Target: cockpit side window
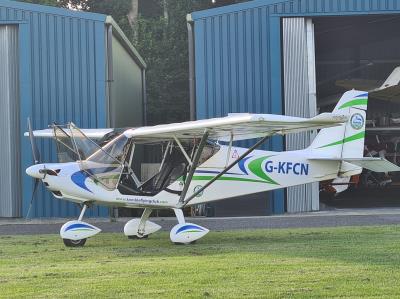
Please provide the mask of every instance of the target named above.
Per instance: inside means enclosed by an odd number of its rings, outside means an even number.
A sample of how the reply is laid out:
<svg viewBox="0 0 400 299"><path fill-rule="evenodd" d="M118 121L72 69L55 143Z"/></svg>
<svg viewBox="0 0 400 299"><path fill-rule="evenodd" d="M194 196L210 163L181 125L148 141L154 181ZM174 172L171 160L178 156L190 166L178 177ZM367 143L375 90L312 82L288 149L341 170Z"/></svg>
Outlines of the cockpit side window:
<svg viewBox="0 0 400 299"><path fill-rule="evenodd" d="M139 184L135 184L133 179L130 176L122 175L119 189L122 194L138 194L153 195L165 189L175 181L181 178L184 179L188 170L188 162L178 146L173 144L173 142L164 145L164 149L162 155L162 160L159 171L148 180ZM217 144L209 141L204 148L198 165L200 165L213 156L221 147ZM184 146L186 152L191 154L192 158L198 146L191 143L187 143L182 145Z"/></svg>
<svg viewBox="0 0 400 299"><path fill-rule="evenodd" d="M209 141L205 146L201 155L199 162L199 166L209 159L214 155L220 150L220 146L216 143Z"/></svg>

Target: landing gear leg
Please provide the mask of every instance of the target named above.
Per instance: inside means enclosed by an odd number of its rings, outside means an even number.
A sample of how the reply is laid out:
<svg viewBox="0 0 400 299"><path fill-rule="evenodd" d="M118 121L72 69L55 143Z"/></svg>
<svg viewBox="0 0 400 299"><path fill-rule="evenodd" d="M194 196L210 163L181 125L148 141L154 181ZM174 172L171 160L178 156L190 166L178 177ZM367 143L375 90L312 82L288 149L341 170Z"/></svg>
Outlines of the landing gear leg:
<svg viewBox="0 0 400 299"><path fill-rule="evenodd" d="M175 214L177 218L179 224L184 224L186 223L182 209L174 209Z"/></svg>
<svg viewBox="0 0 400 299"><path fill-rule="evenodd" d="M91 237L95 235L102 230L83 221L82 220L84 215L87 209L88 205L84 203L80 214L78 220L69 221L62 226L60 230L60 235L66 247L81 247L85 245L87 238Z"/></svg>
<svg viewBox="0 0 400 299"><path fill-rule="evenodd" d="M81 221L82 220L84 215L86 211L88 206L85 204L84 204L82 208L81 212L78 218L78 221Z"/></svg>
<svg viewBox="0 0 400 299"><path fill-rule="evenodd" d="M124 227L124 234L130 239L142 239L146 238L151 234L161 229L161 226L148 220L150 215L153 210L153 209L149 208L145 208L142 215L140 219L133 219L127 222L125 226Z"/></svg>
<svg viewBox="0 0 400 299"><path fill-rule="evenodd" d="M193 244L199 239L206 235L209 231L208 229L196 224L190 223L185 222L183 211L180 209L174 209L174 211L178 221L178 224L173 227L170 233L170 238L173 243L177 245L186 244Z"/></svg>

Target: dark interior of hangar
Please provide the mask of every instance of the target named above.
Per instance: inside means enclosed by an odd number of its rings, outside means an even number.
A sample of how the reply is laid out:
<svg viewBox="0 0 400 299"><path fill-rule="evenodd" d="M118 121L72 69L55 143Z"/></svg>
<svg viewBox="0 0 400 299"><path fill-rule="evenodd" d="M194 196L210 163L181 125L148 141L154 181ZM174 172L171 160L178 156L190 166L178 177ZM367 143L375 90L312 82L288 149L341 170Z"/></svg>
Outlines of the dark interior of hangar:
<svg viewBox="0 0 400 299"><path fill-rule="evenodd" d="M343 92L352 89L364 90L369 92L365 149L365 156L383 157L400 166L400 89L398 84L400 80L400 36L395 29L400 27L400 17L395 15L377 16L349 17L330 17L313 19L315 30L316 72L318 108L319 112L330 111ZM327 202L329 206L342 207L394 206L400 205L398 197L400 193L400 175L395 173L375 173L364 170L361 175L346 181L321 185L321 200ZM348 187L345 192L336 192Z"/></svg>

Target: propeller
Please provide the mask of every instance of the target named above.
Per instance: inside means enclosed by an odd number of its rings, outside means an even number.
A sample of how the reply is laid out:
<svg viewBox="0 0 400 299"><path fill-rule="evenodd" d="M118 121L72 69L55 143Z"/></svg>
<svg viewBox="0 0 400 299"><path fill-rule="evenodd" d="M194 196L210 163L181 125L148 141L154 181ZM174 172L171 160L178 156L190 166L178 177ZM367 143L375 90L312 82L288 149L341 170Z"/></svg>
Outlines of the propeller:
<svg viewBox="0 0 400 299"><path fill-rule="evenodd" d="M35 165L40 163L40 153L36 144L34 137L30 118L29 119L29 116L27 120L28 124L29 137L32 149L32 153L34 162ZM35 196L36 191L37 191L40 179L38 178L34 178L34 185L30 203L26 217L27 218L29 217L30 211L32 207Z"/></svg>

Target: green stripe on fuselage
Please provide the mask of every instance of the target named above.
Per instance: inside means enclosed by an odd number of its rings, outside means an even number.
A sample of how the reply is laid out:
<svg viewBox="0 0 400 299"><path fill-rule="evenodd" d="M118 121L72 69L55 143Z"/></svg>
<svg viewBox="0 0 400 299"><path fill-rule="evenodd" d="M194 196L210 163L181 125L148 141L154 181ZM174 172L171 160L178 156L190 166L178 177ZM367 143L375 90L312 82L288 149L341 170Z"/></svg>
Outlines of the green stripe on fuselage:
<svg viewBox="0 0 400 299"><path fill-rule="evenodd" d="M249 163L248 167L251 172L260 178L271 184L275 184L278 185L278 183L276 182L267 175L265 173L262 168L262 164L264 161L273 156L268 156L264 157L261 157L254 160Z"/></svg>
<svg viewBox="0 0 400 299"><path fill-rule="evenodd" d="M260 183L277 184L276 182L264 181L265 180L248 179L244 178L232 177L223 176L219 178L218 179L218 180L233 181L249 182ZM213 179L215 177L213 176L193 176L193 180L199 180L208 181Z"/></svg>

